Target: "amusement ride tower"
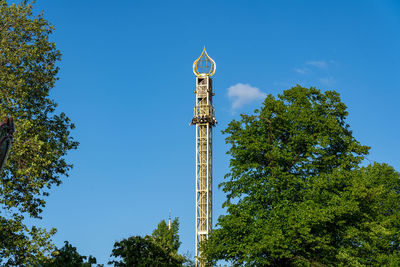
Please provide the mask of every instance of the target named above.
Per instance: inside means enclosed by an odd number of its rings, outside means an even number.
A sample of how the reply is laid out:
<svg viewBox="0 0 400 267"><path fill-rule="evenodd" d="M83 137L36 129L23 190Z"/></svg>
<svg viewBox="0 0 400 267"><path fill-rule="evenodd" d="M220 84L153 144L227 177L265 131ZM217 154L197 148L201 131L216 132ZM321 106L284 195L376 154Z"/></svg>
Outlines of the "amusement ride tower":
<svg viewBox="0 0 400 267"><path fill-rule="evenodd" d="M216 70L216 64L208 55L204 47L202 54L198 59L193 62L193 71L196 76L196 99L194 111L194 116L191 124L196 126L196 240L195 248L196 266L200 267L205 266L205 260L201 258L199 247L201 242L207 239L212 227L212 128L216 123L212 98L214 94L212 90L213 88L212 77Z"/></svg>

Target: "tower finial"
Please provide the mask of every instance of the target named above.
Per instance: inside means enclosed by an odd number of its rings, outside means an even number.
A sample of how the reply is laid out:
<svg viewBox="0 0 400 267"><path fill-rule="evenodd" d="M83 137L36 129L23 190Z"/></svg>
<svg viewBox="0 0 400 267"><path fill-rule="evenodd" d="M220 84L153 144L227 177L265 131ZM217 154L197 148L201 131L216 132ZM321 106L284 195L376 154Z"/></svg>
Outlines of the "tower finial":
<svg viewBox="0 0 400 267"><path fill-rule="evenodd" d="M214 60L210 57L207 54L205 46L204 46L203 50L199 58L194 61L193 66L193 71L196 76L213 76L216 70L216 64Z"/></svg>

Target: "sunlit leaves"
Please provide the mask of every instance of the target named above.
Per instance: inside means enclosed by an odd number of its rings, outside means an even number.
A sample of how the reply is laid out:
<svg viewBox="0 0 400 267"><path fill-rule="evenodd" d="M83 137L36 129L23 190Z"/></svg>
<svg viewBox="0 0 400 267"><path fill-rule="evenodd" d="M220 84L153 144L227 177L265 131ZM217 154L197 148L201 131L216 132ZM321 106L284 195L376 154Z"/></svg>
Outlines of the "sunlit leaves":
<svg viewBox="0 0 400 267"><path fill-rule="evenodd" d="M230 170L221 186L227 194L227 200L224 205L227 209L227 215L220 217L218 221L219 228L213 231L208 242L203 245L204 253L211 262L221 259L227 260L237 265L260 266L319 266L332 265L355 266L371 265L378 266L398 264L400 259L400 217L399 174L391 167L384 164L376 164L365 167L359 167L370 148L360 144L354 137L346 121L347 114L346 107L340 100L339 94L333 91L322 92L314 88L306 88L296 86L275 98L271 95L267 96L262 107L251 115L243 115L239 121L232 121L224 132L227 136L226 141L230 146Z"/></svg>
<svg viewBox="0 0 400 267"><path fill-rule="evenodd" d="M54 28L41 14L33 15L32 7L28 1L24 1L20 4L9 4L4 0L0 0L0 119L7 115L13 117L16 128L13 145L6 166L1 174L0 185L0 205L4 226L7 221L12 225L21 224L20 228L13 228L16 239L11 239L6 243L0 243L0 253L6 253L10 261L17 260L24 264L34 258L44 257L42 251L47 251L50 245L48 241L50 236L44 232L29 230L22 224L23 216L39 217L45 204L45 198L48 194L48 189L61 183L61 177L67 175L72 166L66 161L65 157L68 151L77 147L78 143L74 141L70 135L70 130L75 127L64 113L56 113L56 104L49 96L50 89L54 87L57 77L58 69L57 64L61 56L54 43L48 39ZM20 250L29 251L31 245L32 253L18 254ZM24 243L18 243L18 240L24 240Z"/></svg>

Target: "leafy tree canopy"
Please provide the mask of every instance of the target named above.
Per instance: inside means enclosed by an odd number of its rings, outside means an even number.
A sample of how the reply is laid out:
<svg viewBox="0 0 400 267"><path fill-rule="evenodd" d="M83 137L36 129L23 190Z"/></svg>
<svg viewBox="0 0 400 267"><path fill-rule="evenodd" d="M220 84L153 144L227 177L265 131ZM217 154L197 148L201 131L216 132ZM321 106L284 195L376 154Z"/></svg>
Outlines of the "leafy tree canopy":
<svg viewBox="0 0 400 267"><path fill-rule="evenodd" d="M111 255L114 259L108 262L108 264L114 264L114 266L175 266L193 266L193 262L186 257L178 254L178 250L181 243L179 240L178 230L179 232L179 223L178 218L175 218L171 224L170 229L165 220L161 221L153 232L151 236L146 235L145 237L137 236L133 236L115 243Z"/></svg>
<svg viewBox="0 0 400 267"><path fill-rule="evenodd" d="M56 113L56 104L49 96L50 89L54 87L58 70L56 64L60 59L61 54L56 48L55 44L48 39L54 28L42 15L33 15L31 4L26 0L17 5L13 4L9 5L5 0L0 0L0 119L8 115L13 117L17 131L14 134L14 141L6 166L1 174L0 185L0 263L20 266L34 264L39 260L46 257L46 254L54 249L49 239L55 230L46 231L35 227L31 228L26 227L23 222L24 216L39 218L45 203L45 199L50 188L61 183L61 177L67 175L72 166L65 160L65 156L69 150L77 148L78 143L74 141L70 135L70 130L75 127L64 113Z"/></svg>
<svg viewBox="0 0 400 267"><path fill-rule="evenodd" d="M354 137L346 121L347 113L345 104L341 102L339 94L333 91L322 92L314 88L305 88L297 86L285 91L276 98L271 95L267 96L260 110L256 110L253 115L242 115L239 121L233 120L223 132L230 147L228 152L231 156L230 171L225 177L225 182L220 185L228 196L224 205L227 209L227 214L218 219L218 228L211 233L209 240L202 245L203 255L212 263L222 259L231 262L235 265L258 266L322 266L329 265L352 266L397 266L400 262L400 218L399 205L400 201L399 174L391 167L385 164L375 164L364 167L359 166L368 153L369 147L361 145Z"/></svg>
<svg viewBox="0 0 400 267"><path fill-rule="evenodd" d="M174 253L177 253L179 248L181 244L178 233L179 229L179 223L178 218L175 218L171 223L171 227L169 227L165 220L163 220L158 224L157 228L153 231L152 236L155 242L165 248L166 248Z"/></svg>
<svg viewBox="0 0 400 267"><path fill-rule="evenodd" d="M64 266L65 267L89 267L93 265L91 264L96 264L96 258L92 256L88 256L90 257L80 255L75 247L74 247L67 241L65 241L65 245L60 249L58 249L53 252L53 256L51 260L46 263L39 264L39 266L46 267Z"/></svg>
<svg viewBox="0 0 400 267"><path fill-rule="evenodd" d="M111 257L121 258L119 259L110 261L108 264L114 264L114 266L174 266L182 266L185 258L179 257L164 248L159 244L155 242L151 236L145 236L144 238L139 236L134 236L115 243L112 252Z"/></svg>

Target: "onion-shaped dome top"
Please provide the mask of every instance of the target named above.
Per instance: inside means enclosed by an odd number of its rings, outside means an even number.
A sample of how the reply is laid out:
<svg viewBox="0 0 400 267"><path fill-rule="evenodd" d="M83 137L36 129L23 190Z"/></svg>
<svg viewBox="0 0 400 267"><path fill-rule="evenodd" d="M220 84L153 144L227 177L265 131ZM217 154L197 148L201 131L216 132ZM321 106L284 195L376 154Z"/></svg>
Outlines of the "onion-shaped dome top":
<svg viewBox="0 0 400 267"><path fill-rule="evenodd" d="M206 51L205 46L203 50L203 51L199 58L194 61L193 66L193 71L195 75L199 77L210 76L214 75L214 74L216 70L216 64L213 60L213 59L209 57Z"/></svg>

